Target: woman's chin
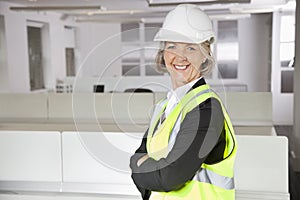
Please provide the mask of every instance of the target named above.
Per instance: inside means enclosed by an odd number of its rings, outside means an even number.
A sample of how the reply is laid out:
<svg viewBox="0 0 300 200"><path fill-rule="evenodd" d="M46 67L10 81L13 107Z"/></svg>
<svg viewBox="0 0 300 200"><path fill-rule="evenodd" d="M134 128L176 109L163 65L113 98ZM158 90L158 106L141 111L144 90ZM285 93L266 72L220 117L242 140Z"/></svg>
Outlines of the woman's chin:
<svg viewBox="0 0 300 200"><path fill-rule="evenodd" d="M174 81L172 81L173 85L173 89L175 85L176 87L175 88L182 86L188 83L188 80L182 77L172 77L170 78Z"/></svg>

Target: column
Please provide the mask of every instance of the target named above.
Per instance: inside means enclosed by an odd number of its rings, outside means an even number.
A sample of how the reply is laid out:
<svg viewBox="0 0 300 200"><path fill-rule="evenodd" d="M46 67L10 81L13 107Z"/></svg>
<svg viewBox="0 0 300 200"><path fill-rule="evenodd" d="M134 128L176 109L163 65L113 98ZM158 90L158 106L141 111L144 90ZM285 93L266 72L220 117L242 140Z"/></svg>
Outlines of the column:
<svg viewBox="0 0 300 200"><path fill-rule="evenodd" d="M295 171L300 171L300 4L300 0L297 0L296 13L296 19L295 50L295 55L296 59L295 59L294 80L294 133L293 131L294 140L288 142L292 142L292 150L294 159L293 160L293 167Z"/></svg>

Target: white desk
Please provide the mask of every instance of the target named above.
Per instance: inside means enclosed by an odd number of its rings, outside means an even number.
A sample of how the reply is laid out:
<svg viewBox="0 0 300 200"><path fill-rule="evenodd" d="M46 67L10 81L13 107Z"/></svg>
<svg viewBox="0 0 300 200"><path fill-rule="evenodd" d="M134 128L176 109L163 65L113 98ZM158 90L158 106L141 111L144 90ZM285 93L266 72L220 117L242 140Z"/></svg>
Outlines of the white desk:
<svg viewBox="0 0 300 200"><path fill-rule="evenodd" d="M139 194L130 177L129 162L129 157L140 144L140 137L135 137L137 132L128 136L123 133L111 133L83 132L79 135L75 132L16 132L0 131L0 191L9 191L16 194L0 194L0 200L25 200L26 195L33 195L33 199L40 194L42 200L54 199L51 195L59 196L59 199L73 200L102 199L139 199ZM288 185L288 143L286 137L270 136L237 136L238 150L235 166L236 200L243 200L255 199L260 200L289 200Z"/></svg>

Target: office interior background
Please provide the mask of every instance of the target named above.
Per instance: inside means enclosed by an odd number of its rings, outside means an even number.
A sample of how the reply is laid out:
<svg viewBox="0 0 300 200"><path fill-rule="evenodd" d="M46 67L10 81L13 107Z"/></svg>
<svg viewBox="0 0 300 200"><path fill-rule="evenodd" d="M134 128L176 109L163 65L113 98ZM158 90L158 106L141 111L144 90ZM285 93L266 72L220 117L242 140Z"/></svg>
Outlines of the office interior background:
<svg viewBox="0 0 300 200"><path fill-rule="evenodd" d="M166 14L178 4L186 1L172 0L0 0L0 200L29 199L64 199L68 200L117 199L140 199L139 194L130 179L128 164L130 155L138 146L142 134L147 128L155 102L164 97L171 87L171 81L167 73L157 73L154 61L159 44L153 41L154 35L161 26ZM216 41L212 47L216 62L215 68L206 80L221 97L232 119L238 139L240 149L236 164L236 199L299 199L300 161L300 23L300 9L295 0L242 0L212 1L190 0L201 8L211 17L216 35Z"/></svg>

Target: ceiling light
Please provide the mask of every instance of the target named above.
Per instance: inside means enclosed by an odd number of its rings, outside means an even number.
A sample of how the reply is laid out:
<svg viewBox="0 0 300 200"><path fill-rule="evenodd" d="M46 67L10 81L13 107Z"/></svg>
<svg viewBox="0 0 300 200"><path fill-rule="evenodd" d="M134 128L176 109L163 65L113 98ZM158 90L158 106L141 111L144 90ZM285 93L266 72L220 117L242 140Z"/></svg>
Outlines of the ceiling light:
<svg viewBox="0 0 300 200"><path fill-rule="evenodd" d="M209 17L213 20L235 20L249 18L252 16L248 13L246 14L221 14L209 15Z"/></svg>
<svg viewBox="0 0 300 200"><path fill-rule="evenodd" d="M101 8L101 6L19 6L21 7L17 6L19 7L10 7L10 10L17 11L43 11L60 10L100 10Z"/></svg>
<svg viewBox="0 0 300 200"><path fill-rule="evenodd" d="M102 23L137 23L142 22L142 19L128 19L124 18L120 19L96 19L82 18L78 18L76 19L75 20L75 21L80 23L81 22L85 22Z"/></svg>
<svg viewBox="0 0 300 200"><path fill-rule="evenodd" d="M151 6L162 6L166 5L167 6L171 5L175 5L183 3L203 4L218 4L235 3L250 3L250 0L188 0L184 1L180 0L147 0L150 7Z"/></svg>
<svg viewBox="0 0 300 200"><path fill-rule="evenodd" d="M260 13L272 13L275 9L276 8L271 6L269 7L249 7L245 8L241 7L234 7L230 8L231 13L235 13L237 14L239 13L244 14L251 13L249 14L253 13L251 14Z"/></svg>
<svg viewBox="0 0 300 200"><path fill-rule="evenodd" d="M110 10L102 11L104 10L100 10L96 11L92 11L87 13L87 15L116 15L129 14L131 15L141 13L147 13L147 11L141 10Z"/></svg>

